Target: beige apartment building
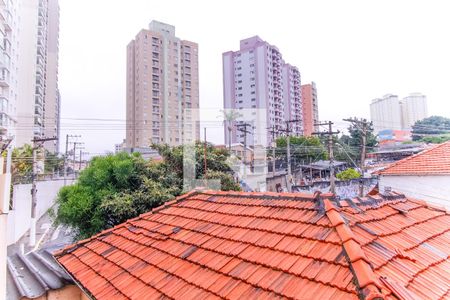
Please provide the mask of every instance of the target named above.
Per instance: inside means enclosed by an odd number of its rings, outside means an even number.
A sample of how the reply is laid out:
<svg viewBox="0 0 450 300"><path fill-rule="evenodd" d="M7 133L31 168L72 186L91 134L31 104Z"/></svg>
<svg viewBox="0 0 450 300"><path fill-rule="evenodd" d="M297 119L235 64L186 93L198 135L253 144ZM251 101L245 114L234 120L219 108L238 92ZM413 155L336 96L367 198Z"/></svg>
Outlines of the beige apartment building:
<svg viewBox="0 0 450 300"><path fill-rule="evenodd" d="M198 50L198 45L193 42L182 40L175 36L175 27L161 22L152 21L147 29L142 29L127 46L127 56L126 125L126 148L148 147L151 143L165 143L174 146L199 140L199 115L197 110L199 106Z"/></svg>

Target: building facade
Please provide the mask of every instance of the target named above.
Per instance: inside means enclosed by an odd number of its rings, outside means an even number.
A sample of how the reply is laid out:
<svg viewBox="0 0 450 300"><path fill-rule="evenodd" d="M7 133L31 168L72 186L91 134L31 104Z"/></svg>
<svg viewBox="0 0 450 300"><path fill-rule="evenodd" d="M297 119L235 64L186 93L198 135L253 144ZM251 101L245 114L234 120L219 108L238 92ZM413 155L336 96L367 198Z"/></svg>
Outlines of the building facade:
<svg viewBox="0 0 450 300"><path fill-rule="evenodd" d="M318 131L318 125L316 125L319 121L318 105L317 90L316 85L313 81L312 83L303 85L301 86L302 104L302 112L304 128L304 136L311 136L313 132Z"/></svg>
<svg viewBox="0 0 450 300"><path fill-rule="evenodd" d="M391 129L392 130L401 130L402 126L401 109L399 100L397 95L388 94L383 97L372 100L370 107L371 119L373 123L375 133L385 130Z"/></svg>
<svg viewBox="0 0 450 300"><path fill-rule="evenodd" d="M408 96L403 98L400 102L402 117L402 125L404 130L411 130L413 125L418 121L424 119L428 117L427 101L426 96L419 93L412 93Z"/></svg>
<svg viewBox="0 0 450 300"><path fill-rule="evenodd" d="M193 42L182 40L175 36L175 27L161 22L152 21L148 29L142 29L127 46L127 66L126 117L127 121L126 130L126 148L148 147L153 143L166 143L172 146L180 145L184 142L192 142L199 139L199 127L198 118L199 98L198 61L198 45Z"/></svg>
<svg viewBox="0 0 450 300"><path fill-rule="evenodd" d="M427 104L426 96L419 93L413 93L408 96L400 100L397 95L388 94L381 98L372 100L370 107L371 119L374 125L374 129L376 133L386 130L411 130L415 122L428 117Z"/></svg>
<svg viewBox="0 0 450 300"><path fill-rule="evenodd" d="M285 121L294 119L299 121L291 124L292 135L303 135L303 128L300 84L301 80L300 73L296 67L285 63L278 48L264 41L258 35L240 41L240 50L223 53L223 93L225 110L231 110L242 111L242 116L230 124L225 124L225 139L227 144L230 138L227 128L231 125L233 129L231 133L231 143L244 143L244 138L247 145L251 146L258 145L268 145L272 140L271 129L276 132L275 136L279 136L286 125ZM245 122L249 124L246 135L236 129L236 126Z"/></svg>
<svg viewBox="0 0 450 300"><path fill-rule="evenodd" d="M16 136L17 109L18 79L18 65L19 25L19 20L18 16L19 4L17 1L8 0L0 1L0 49L1 47L0 56L0 134L2 138L8 138Z"/></svg>
<svg viewBox="0 0 450 300"><path fill-rule="evenodd" d="M60 113L61 109L60 102L61 98L59 90L58 79L59 51L59 5L58 0L48 0L48 14L47 37L47 51L46 78L44 102L44 135L47 137L60 137ZM46 149L53 153L59 152L59 140L45 142L44 146Z"/></svg>
<svg viewBox="0 0 450 300"><path fill-rule="evenodd" d="M59 137L60 117L60 96L58 86L58 55L59 23L59 7L58 0L18 0L20 15L18 45L18 62L17 77L18 83L17 104L17 132L14 144L18 147L31 143L32 139L46 137ZM48 151L58 152L58 140L44 144Z"/></svg>

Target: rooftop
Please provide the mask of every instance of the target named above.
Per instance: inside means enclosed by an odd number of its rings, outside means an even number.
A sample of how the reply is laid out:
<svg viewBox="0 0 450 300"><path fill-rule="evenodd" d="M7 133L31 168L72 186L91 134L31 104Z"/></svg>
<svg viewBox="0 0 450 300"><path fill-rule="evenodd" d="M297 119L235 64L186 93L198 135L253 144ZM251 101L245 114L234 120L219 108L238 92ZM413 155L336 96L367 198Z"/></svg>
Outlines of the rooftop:
<svg viewBox="0 0 450 300"><path fill-rule="evenodd" d="M88 293L97 299L136 299L161 297L190 299L219 298L235 299L239 298L344 299L439 299L450 297L450 214L443 209L394 193L342 201L334 201L329 194L223 192L219 191L193 191L143 215L58 251L55 256L59 262Z"/></svg>
<svg viewBox="0 0 450 300"><path fill-rule="evenodd" d="M398 161L390 165L383 170L378 172L379 175L446 175L450 175L450 141L449 141L423 151L417 154Z"/></svg>

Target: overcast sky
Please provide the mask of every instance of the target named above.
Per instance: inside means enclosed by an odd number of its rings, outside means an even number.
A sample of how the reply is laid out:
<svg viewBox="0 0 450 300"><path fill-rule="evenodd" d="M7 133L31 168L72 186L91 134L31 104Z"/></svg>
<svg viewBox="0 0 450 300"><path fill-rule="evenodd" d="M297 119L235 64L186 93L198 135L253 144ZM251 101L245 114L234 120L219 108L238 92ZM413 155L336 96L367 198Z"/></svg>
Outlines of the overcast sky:
<svg viewBox="0 0 450 300"><path fill-rule="evenodd" d="M62 100L62 119L61 146L65 143L65 134L81 134L87 151L94 154L110 150L124 138L126 66L126 45L153 19L174 25L177 37L199 43L200 108L222 109L222 52L237 50L241 39L256 35L279 48L285 61L299 67L303 83L316 82L318 91L320 120L335 120L338 129L346 128L342 118L353 116L369 118L369 105L371 100L389 93L405 96L414 91L427 95L430 115L450 116L450 22L448 1L360 1L333 0L327 1L268 1L230 0L226 1L114 0L60 0L61 13L60 28L60 56L59 81ZM217 126L208 130L208 140L223 144L223 130ZM209 118L215 119L218 114L208 113ZM109 119L112 121L97 121L89 119Z"/></svg>

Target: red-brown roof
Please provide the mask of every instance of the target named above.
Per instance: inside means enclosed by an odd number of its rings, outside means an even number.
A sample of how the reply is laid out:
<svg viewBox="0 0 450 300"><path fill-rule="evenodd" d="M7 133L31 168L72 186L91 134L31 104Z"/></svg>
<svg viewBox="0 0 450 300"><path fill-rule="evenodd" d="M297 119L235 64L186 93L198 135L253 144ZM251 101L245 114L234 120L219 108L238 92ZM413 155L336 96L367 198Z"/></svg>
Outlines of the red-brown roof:
<svg viewBox="0 0 450 300"><path fill-rule="evenodd" d="M343 201L328 200L331 195L325 195L195 191L182 196L167 204L88 239L67 247L54 255L58 261L91 296L100 299L150 299L162 297L181 299L227 298L258 299L275 298L308 299L450 299L450 214L442 209L429 206L425 203L392 192L388 197L379 195Z"/></svg>
<svg viewBox="0 0 450 300"><path fill-rule="evenodd" d="M376 173L380 175L439 175L450 174L450 141L438 145L432 148L423 151L417 154L398 161L390 165L383 170Z"/></svg>

